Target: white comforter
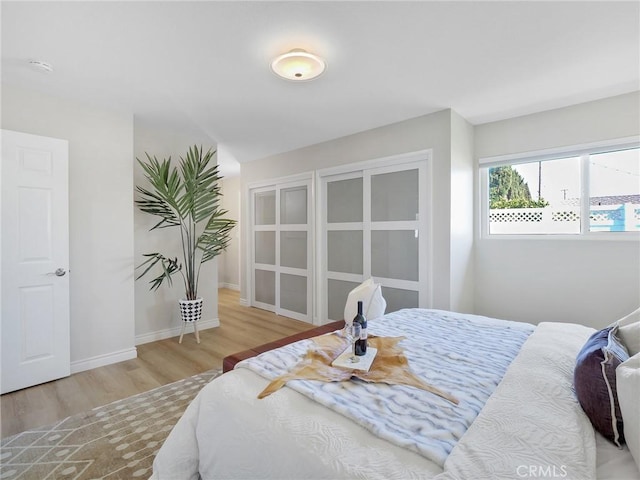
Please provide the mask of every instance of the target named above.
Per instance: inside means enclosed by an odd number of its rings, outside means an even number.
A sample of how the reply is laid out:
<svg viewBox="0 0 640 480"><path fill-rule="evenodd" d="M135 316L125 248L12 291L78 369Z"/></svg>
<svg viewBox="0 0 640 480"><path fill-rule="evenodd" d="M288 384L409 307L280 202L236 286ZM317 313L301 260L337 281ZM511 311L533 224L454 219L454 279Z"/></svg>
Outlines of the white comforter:
<svg viewBox="0 0 640 480"><path fill-rule="evenodd" d="M289 388L285 388L262 400L257 400L256 395L268 384L268 380L246 369L238 369L221 376L207 385L189 407L168 438L155 459L153 478L157 479L288 478L365 478L369 479L452 478L533 478L531 467L545 468L551 478L594 479L596 450L593 430L577 404L571 386L573 366L577 352L593 330L582 326L561 324L542 324L533 332L478 417L448 457L443 469L422 456L377 437L356 423Z"/></svg>
<svg viewBox="0 0 640 480"><path fill-rule="evenodd" d="M583 480L595 478L596 466L595 434L591 424L573 394L573 373L576 355L593 329L569 324L541 323L509 369L498 387L476 420L445 461L445 473L437 478L441 480L452 478L485 478L490 479L531 478L561 478Z"/></svg>
<svg viewBox="0 0 640 480"><path fill-rule="evenodd" d="M465 433L501 380L524 342L534 329L533 325L519 322L497 321L471 315L436 310L418 309L405 309L384 316L369 323L370 334L382 337L406 337L400 343L409 361L411 371L429 384L459 399L458 406L429 392L410 386L378 384L370 384L357 380L350 382L326 382L298 380L288 382L289 387L358 423L376 435L404 448L414 451L441 466L461 436ZM271 351L239 363L236 368L247 368L268 379L273 379L290 371L313 345L310 340Z"/></svg>

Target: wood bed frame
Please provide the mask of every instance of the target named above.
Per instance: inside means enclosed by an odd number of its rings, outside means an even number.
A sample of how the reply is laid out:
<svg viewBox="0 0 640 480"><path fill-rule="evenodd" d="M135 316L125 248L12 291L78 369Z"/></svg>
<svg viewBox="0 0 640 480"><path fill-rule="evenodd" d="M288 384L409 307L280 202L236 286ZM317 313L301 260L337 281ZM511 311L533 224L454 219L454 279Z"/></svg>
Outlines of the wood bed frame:
<svg viewBox="0 0 640 480"><path fill-rule="evenodd" d="M331 332L340 329L344 328L344 320L333 322L302 332L243 351L228 356L223 359L223 373L232 370L238 362L258 355L267 351L301 340Z"/></svg>

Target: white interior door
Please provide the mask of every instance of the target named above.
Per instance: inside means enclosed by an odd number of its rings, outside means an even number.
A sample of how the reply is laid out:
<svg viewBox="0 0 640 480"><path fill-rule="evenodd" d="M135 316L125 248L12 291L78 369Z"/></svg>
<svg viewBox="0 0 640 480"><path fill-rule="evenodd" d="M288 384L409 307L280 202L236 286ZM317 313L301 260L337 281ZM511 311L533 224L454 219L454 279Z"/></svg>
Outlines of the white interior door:
<svg viewBox="0 0 640 480"><path fill-rule="evenodd" d="M5 393L70 375L70 360L68 206L68 141L2 130L1 189L1 288L1 367L0 390Z"/></svg>

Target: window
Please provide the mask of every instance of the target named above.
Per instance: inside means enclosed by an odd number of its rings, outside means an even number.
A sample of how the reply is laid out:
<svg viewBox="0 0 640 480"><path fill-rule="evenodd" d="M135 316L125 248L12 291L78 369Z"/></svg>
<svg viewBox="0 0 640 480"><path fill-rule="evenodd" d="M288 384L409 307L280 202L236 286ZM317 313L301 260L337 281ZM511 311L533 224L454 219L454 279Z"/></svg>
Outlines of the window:
<svg viewBox="0 0 640 480"><path fill-rule="evenodd" d="M556 153L547 153L497 161L490 159L481 160L481 171L483 202L483 230L487 235L594 234L605 232L640 232L640 149L636 143L604 147L600 146Z"/></svg>

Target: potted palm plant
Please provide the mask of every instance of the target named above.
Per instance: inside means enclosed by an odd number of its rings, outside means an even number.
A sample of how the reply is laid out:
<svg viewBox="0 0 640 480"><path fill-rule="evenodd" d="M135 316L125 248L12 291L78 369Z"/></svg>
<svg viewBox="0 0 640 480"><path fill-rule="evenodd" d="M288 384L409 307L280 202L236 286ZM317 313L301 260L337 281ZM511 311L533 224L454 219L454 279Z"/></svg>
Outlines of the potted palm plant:
<svg viewBox="0 0 640 480"><path fill-rule="evenodd" d="M193 322L201 318L203 298L197 296L201 264L212 260L226 249L231 238L230 233L236 224L235 220L222 218L228 213L221 208L220 176L217 165L209 165L215 153L211 149L204 153L201 147L194 146L189 148L186 158L180 157L179 168L171 165L171 157L160 161L146 153L147 161L137 159L151 187L135 186L139 196L135 201L141 211L159 217L159 221L150 230L175 227L180 235L182 250L179 255L169 255L157 252L144 254L146 260L136 268L144 269L136 280L155 269L157 274L150 282L152 290L156 290L166 281L171 286L173 274L180 273L184 284L185 297L179 300L184 329L185 322ZM194 327L197 336L197 328L195 322Z"/></svg>

